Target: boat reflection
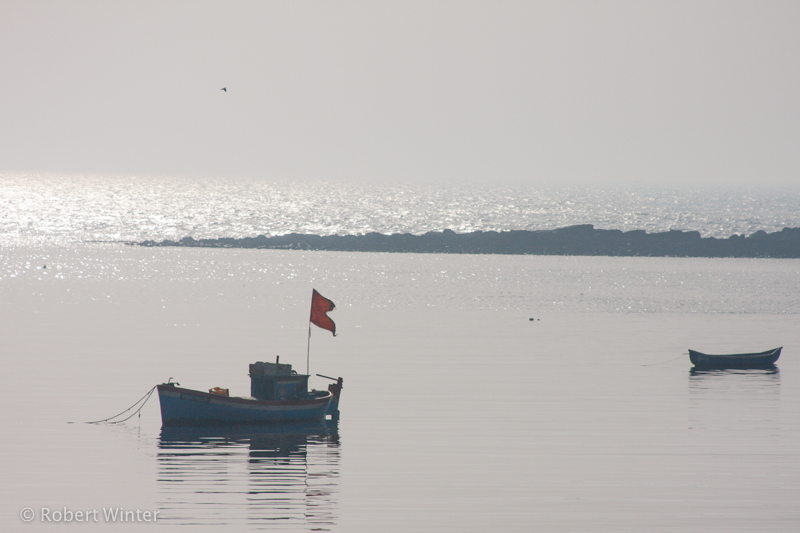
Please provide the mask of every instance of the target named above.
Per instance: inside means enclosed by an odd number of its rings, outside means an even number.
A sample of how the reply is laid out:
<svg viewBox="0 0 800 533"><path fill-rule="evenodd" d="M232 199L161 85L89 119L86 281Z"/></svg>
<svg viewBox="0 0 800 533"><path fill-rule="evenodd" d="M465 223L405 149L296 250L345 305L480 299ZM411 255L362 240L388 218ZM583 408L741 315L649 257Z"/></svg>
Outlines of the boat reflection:
<svg viewBox="0 0 800 533"><path fill-rule="evenodd" d="M737 375L752 376L758 378L758 376L777 376L778 380L780 371L776 365L772 365L768 367L759 369L712 369L708 370L698 369L693 366L690 370L690 378L699 378L720 376L729 375Z"/></svg>
<svg viewBox="0 0 800 533"><path fill-rule="evenodd" d="M690 393L700 396L710 394L720 396L742 397L744 393L753 398L765 394L769 396L779 392L780 382L780 372L778 366L772 365L771 367L762 369L729 369L703 370L692 368L689 372L689 385Z"/></svg>
<svg viewBox="0 0 800 533"><path fill-rule="evenodd" d="M690 370L689 375L688 418L689 428L696 430L696 435L729 435L721 440L731 443L747 434L758 435L761 440L779 433L781 426L780 370L774 366L772 368L762 369Z"/></svg>
<svg viewBox="0 0 800 533"><path fill-rule="evenodd" d="M162 427L157 460L160 521L178 525L236 525L262 529L279 528L283 530L328 530L335 526L338 516L338 496L340 445L336 422L323 421L257 426Z"/></svg>

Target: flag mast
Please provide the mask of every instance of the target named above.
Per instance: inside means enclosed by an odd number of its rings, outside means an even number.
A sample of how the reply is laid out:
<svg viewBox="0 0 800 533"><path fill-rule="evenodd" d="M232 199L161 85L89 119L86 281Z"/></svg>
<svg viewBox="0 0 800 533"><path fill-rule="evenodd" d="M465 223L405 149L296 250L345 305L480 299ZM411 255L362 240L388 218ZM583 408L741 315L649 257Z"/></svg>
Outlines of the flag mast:
<svg viewBox="0 0 800 533"><path fill-rule="evenodd" d="M335 309L335 304L330 300L324 297L312 288L312 295L311 310L309 322L307 354L307 374L310 375L310 351L311 323L321 328L331 331L334 336L336 336L336 327L334 322L327 316L327 312L331 311Z"/></svg>
<svg viewBox="0 0 800 533"><path fill-rule="evenodd" d="M307 354L307 375L310 375L309 369L310 353L310 349L311 327L311 322L309 319L308 332Z"/></svg>

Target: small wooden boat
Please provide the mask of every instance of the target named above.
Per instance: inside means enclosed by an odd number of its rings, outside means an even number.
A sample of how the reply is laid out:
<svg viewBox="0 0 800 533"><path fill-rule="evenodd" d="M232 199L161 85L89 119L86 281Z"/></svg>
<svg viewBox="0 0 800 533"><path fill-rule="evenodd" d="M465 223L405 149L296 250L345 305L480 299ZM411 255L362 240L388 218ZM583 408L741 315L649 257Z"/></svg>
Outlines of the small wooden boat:
<svg viewBox="0 0 800 533"><path fill-rule="evenodd" d="M706 354L693 350L689 350L690 359L696 368L705 369L748 369L771 368L779 358L782 348L782 346L774 349L757 353L751 353L716 355Z"/></svg>
<svg viewBox="0 0 800 533"><path fill-rule="evenodd" d="M329 415L336 421L339 415L338 406L343 381L341 377L325 391L311 390L307 388L309 376L292 372L291 365L259 362L250 365L251 397L229 397L227 389L214 388L206 392L182 388L176 383L168 382L157 386L159 397L163 426L247 424L257 424L322 420Z"/></svg>

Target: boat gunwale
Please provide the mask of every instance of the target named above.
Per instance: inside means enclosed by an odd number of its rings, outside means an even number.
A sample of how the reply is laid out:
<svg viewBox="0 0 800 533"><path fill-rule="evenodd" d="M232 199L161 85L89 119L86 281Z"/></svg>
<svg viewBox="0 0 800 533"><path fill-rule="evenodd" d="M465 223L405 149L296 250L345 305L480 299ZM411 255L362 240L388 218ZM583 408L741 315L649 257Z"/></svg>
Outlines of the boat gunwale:
<svg viewBox="0 0 800 533"><path fill-rule="evenodd" d="M709 354L695 350L689 349L690 356L693 353L701 356L715 358L747 358L768 357L774 355L782 350L782 347L772 349L761 352L753 353L725 354Z"/></svg>

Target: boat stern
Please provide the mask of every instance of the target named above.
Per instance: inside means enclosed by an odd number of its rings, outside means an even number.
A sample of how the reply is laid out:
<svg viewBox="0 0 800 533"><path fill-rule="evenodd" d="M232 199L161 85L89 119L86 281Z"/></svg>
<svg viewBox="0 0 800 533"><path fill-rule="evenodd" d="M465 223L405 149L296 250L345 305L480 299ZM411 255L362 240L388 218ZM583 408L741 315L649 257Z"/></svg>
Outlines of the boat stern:
<svg viewBox="0 0 800 533"><path fill-rule="evenodd" d="M341 391L343 387L343 378L339 376L336 382L328 386L328 390L332 395L332 399L326 414L332 417L330 418L335 421L339 419L340 412L338 408Z"/></svg>

